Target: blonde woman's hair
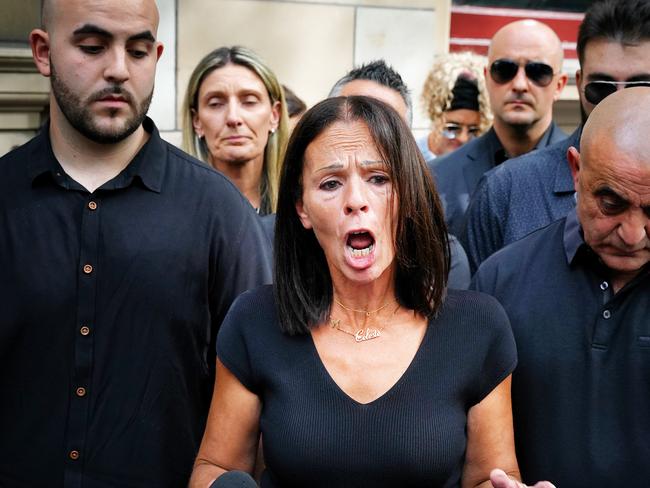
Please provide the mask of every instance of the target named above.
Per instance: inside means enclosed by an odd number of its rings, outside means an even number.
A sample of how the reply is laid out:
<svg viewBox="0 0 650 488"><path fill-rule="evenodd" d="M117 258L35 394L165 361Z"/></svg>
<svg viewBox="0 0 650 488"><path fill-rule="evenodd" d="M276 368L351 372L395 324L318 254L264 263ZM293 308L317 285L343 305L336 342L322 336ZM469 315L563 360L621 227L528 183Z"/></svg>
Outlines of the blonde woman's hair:
<svg viewBox="0 0 650 488"><path fill-rule="evenodd" d="M203 80L213 71L229 64L244 66L252 71L260 78L267 90L271 103L280 102L280 119L276 132L270 133L264 152L264 159L262 179L260 190L261 197L260 214L274 213L277 205L280 172L289 132L287 109L283 90L276 76L264 61L254 52L246 47L238 46L221 47L209 53L198 63L190 77L182 106L182 149L205 162L209 161L208 148L203 139L199 138L195 132L193 124L193 113L198 110L198 94Z"/></svg>
<svg viewBox="0 0 650 488"><path fill-rule="evenodd" d="M461 76L477 82L479 96L480 130L482 134L492 125L492 114L487 93L484 75L484 68L486 64L486 58L469 52L441 54L436 57L424 84L422 95L422 101L427 115L436 128L441 123L443 113L449 109L453 98L452 91L457 80Z"/></svg>

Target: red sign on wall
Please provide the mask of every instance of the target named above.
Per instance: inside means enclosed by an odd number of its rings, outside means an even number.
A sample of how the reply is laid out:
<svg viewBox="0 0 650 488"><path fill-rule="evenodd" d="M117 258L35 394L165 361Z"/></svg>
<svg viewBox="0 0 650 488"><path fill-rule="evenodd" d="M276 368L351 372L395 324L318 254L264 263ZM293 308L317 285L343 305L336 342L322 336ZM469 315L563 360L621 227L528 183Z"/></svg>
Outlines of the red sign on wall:
<svg viewBox="0 0 650 488"><path fill-rule="evenodd" d="M482 55L486 55L490 40L499 28L511 22L523 19L534 19L546 24L554 30L562 41L565 59L577 59L576 42L579 26L585 14L551 11L465 6L452 6L450 33L450 52L467 51L472 51Z"/></svg>

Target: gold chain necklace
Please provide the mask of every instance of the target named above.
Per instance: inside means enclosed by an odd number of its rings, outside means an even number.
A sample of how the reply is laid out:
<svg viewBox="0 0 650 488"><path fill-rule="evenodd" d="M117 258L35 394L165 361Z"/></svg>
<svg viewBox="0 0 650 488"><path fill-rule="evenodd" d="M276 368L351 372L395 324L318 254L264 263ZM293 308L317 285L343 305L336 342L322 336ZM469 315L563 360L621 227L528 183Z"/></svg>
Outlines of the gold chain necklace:
<svg viewBox="0 0 650 488"><path fill-rule="evenodd" d="M383 331L386 325L378 328L374 327L363 327L353 331L347 329L341 326L341 322L340 319L335 319L330 314L329 323L331 327L353 337L357 343L363 342L381 337ZM365 313L367 317L368 314L375 313L386 307L391 302L388 302L375 311L370 311L349 309L347 310ZM391 316L394 316L401 306L398 304ZM343 308L347 308L337 301Z"/></svg>
<svg viewBox="0 0 650 488"><path fill-rule="evenodd" d="M370 317L371 315L379 312L388 306L392 301L390 300L380 307L376 309L371 311L358 309L354 309L346 306L336 299L334 297L334 301L340 306L346 310L359 313L362 313L366 315L366 317Z"/></svg>

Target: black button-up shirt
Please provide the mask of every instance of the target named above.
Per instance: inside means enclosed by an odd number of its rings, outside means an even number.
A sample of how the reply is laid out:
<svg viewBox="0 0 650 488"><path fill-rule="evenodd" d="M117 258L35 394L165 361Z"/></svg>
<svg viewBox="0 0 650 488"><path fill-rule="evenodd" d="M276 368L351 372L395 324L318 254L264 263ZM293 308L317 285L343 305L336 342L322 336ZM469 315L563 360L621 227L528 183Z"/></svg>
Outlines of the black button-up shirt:
<svg viewBox="0 0 650 488"><path fill-rule="evenodd" d="M463 242L466 212L471 198L475 191L483 175L504 161L507 157L504 149L493 127L488 132L444 156L435 159L428 167L434 176L445 212L445 218L450 232ZM566 135L553 121L534 148L542 148L567 137Z"/></svg>
<svg viewBox="0 0 650 488"><path fill-rule="evenodd" d="M28 143L0 160L0 487L181 487L186 485L203 431L213 387L216 331L232 301L241 291L271 280L268 241L251 206L226 178L162 140L149 118L144 127L152 136L124 171L91 194L68 176L53 156L47 129Z"/></svg>
<svg viewBox="0 0 650 488"><path fill-rule="evenodd" d="M545 478L560 487L647 487L650 477L650 269L647 264L634 279L614 295L609 271L584 242L574 208L568 216L498 251L483 263L474 278L473 288L493 295L502 303L510 319L518 348L519 364L513 375L512 395L517 454L523 479L529 483Z"/></svg>

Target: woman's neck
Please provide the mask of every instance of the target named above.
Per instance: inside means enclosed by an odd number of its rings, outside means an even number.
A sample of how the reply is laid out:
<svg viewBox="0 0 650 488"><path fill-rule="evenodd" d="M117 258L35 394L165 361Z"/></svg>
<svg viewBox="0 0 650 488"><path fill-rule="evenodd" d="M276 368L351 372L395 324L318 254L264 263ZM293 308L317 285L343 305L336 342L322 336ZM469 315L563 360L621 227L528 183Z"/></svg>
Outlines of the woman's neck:
<svg viewBox="0 0 650 488"><path fill-rule="evenodd" d="M364 327L394 313L398 305L395 292L392 272L385 272L381 277L367 284L352 283L345 280L333 280L333 298L331 308L331 316L344 322L352 327Z"/></svg>
<svg viewBox="0 0 650 488"><path fill-rule="evenodd" d="M259 209L261 204L261 186L263 166L263 156L249 161L233 163L213 160L210 157L210 164L216 169L226 175L249 201L254 208Z"/></svg>

